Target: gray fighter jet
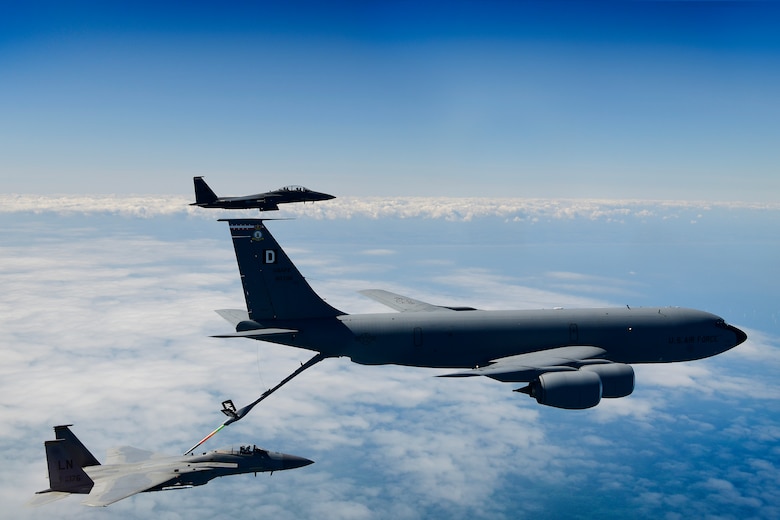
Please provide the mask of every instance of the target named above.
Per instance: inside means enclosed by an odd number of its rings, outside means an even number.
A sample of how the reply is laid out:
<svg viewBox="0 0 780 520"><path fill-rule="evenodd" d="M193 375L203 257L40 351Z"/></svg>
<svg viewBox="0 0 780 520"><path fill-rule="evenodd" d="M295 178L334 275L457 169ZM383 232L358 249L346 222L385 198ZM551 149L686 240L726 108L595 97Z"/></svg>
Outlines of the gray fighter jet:
<svg viewBox="0 0 780 520"><path fill-rule="evenodd" d="M530 395L540 404L569 409L582 409L597 405L601 399L629 396L634 388L633 363L663 363L695 360L719 354L746 341L746 334L720 317L703 311L675 307L651 308L605 308L490 311L434 305L381 290L362 291L366 295L401 312L372 314L347 314L336 309L317 296L260 219L228 219L248 310L222 310L216 312L235 325L236 332L215 337L253 338L319 352L309 363L328 357L346 356L356 363L371 365L387 364L460 369L447 377L487 376L499 381L528 383L515 390Z"/></svg>
<svg viewBox="0 0 780 520"><path fill-rule="evenodd" d="M291 185L273 191L245 196L233 197L218 197L201 177L193 177L196 202L189 204L196 206L207 208L240 209L250 209L255 208L261 211L269 211L278 210L278 204L300 202L314 202L334 199L335 196L311 190L302 186Z"/></svg>
<svg viewBox="0 0 780 520"><path fill-rule="evenodd" d="M54 426L56 440L46 441L45 445L49 474L50 488L37 493L30 505L40 505L74 494L87 494L83 504L91 506L106 506L141 492L180 489L202 485L217 477L245 473L270 472L302 467L314 463L306 458L263 450L254 445L205 452L200 455L169 456L129 447L122 447L109 450L106 464L102 465L69 429L70 425Z"/></svg>

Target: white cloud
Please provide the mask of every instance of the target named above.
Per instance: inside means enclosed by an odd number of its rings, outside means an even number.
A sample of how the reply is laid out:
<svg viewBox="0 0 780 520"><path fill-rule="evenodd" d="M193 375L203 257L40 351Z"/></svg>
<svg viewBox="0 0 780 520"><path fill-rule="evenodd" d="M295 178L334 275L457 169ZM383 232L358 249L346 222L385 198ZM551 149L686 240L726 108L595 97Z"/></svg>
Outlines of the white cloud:
<svg viewBox="0 0 780 520"><path fill-rule="evenodd" d="M570 307L603 306L605 302L593 298L573 296L568 294L533 288L520 284L518 280L480 268L459 268L432 278L438 283L449 287L461 293L465 292L472 295L470 303L463 304L485 309L508 309Z"/></svg>
<svg viewBox="0 0 780 520"><path fill-rule="evenodd" d="M495 217L511 221L570 220L578 219L611 222L640 221L654 219L675 219L684 214L699 220L707 217L705 212L719 209L773 212L780 210L780 203L715 202L707 201L667 201L591 199L549 199L466 197L347 197L311 204L292 204L283 206L280 211L265 215L270 217L303 216L316 219L385 218L426 218L453 221L471 221L478 218ZM0 213L55 213L68 215L100 213L145 218L165 216L187 216L197 218L258 217L256 209L238 211L205 209L188 205L193 202L184 197L148 195L107 195L101 196L0 194Z"/></svg>
<svg viewBox="0 0 780 520"><path fill-rule="evenodd" d="M670 489L647 473L646 464L667 463L663 478L687 478L692 468L701 468L694 482L730 481L746 508L755 508L755 499L724 473L728 468L754 471L758 484L778 494L763 446L776 445L779 429L774 401L751 392L734 393L751 379L764 392L777 392L778 385L761 366L774 363L772 336L750 330L750 342L722 356L691 364L637 367L638 389L629 399L607 400L594 410L572 412L543 407L506 385L491 380L435 378L438 371L392 366L366 367L339 358L320 363L259 406L250 416L220 433L205 448L246 441L315 459L316 465L272 476L239 476L216 480L205 487L177 493L146 494L112 506L112 514L124 518L200 518L215 515L252 516L261 512L281 518L328 516L333 518L512 517L561 511L570 492L579 493L583 501L597 491L630 504L629 496L654 492L667 509L684 510L685 498L694 503L696 497ZM0 497L15 517L51 517L53 508L23 509L20 505L35 491L47 487L43 445L54 424L75 422L74 430L100 459L107 448L123 443L174 454L183 451L223 421L218 406L225 397L244 405L296 368L311 353L260 342L208 338L230 328L211 309L242 307L243 300L228 235L217 238L161 230L156 220L141 220L134 233L117 215L74 227L48 214L6 229L0 252L0 329L4 332L0 354L0 448ZM497 269L472 268L455 256L429 267L437 275L405 282L394 279L383 287L436 303L494 308L542 307L604 304L600 300L535 289ZM349 258L348 252L321 251L325 241L293 249L304 273L330 302L354 312L386 309L353 291L377 285L387 273L348 269L373 257ZM743 463L723 462L723 468L706 466L707 451L724 438L757 444ZM704 447L688 467L670 465L676 458L668 439L694 440ZM768 407L769 413L744 412L744 418L716 428L717 412L699 412L692 403L707 407L728 399L729 414ZM96 516L102 512L82 508L75 498L57 504L56 515ZM180 215L172 223L186 228L190 220ZM573 270L563 278L588 280ZM345 268L333 270L331 261Z"/></svg>
<svg viewBox="0 0 780 520"><path fill-rule="evenodd" d="M361 254L371 256L388 256L396 254L396 251L389 249L371 249L367 250L360 251Z"/></svg>

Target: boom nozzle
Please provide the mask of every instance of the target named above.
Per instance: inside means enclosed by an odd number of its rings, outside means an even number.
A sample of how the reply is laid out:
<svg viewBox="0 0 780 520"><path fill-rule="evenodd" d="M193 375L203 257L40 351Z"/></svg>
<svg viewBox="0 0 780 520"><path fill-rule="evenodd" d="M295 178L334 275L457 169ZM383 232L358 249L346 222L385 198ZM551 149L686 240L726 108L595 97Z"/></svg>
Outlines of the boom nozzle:
<svg viewBox="0 0 780 520"><path fill-rule="evenodd" d="M222 402L223 409L221 411L227 416L235 420L237 420L240 418L236 412L236 408L232 400L227 400Z"/></svg>

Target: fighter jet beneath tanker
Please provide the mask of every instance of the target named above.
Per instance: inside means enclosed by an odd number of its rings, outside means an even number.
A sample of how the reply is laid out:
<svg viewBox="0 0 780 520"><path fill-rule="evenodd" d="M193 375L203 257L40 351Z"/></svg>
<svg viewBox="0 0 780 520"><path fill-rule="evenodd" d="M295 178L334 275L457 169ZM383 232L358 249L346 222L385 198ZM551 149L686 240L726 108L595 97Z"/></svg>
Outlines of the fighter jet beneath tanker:
<svg viewBox="0 0 780 520"><path fill-rule="evenodd" d="M271 211L279 209L278 204L321 201L335 199L333 195L314 191L302 186L290 185L273 191L245 196L233 197L218 197L201 177L193 177L196 202L189 204L196 206L207 208L240 209L250 209L255 208L261 211Z"/></svg>
<svg viewBox="0 0 780 520"><path fill-rule="evenodd" d="M87 495L82 504L90 506L106 506L141 492L181 489L202 485L217 477L246 473L271 472L302 467L314 463L309 459L265 450L253 445L210 451L198 455L168 456L126 446L109 450L106 464L102 465L71 431L68 425L54 427L56 440L45 441L50 488L37 493L29 505L41 505L74 494Z"/></svg>
<svg viewBox="0 0 780 520"><path fill-rule="evenodd" d="M631 308L596 308L487 311L464 307L434 305L381 290L362 291L366 295L400 312L364 314L346 314L327 303L314 292L261 219L229 219L229 225L244 292L246 310L216 311L235 326L235 332L216 336L250 338L316 351L315 357L276 388L307 367L325 358L345 356L357 363L369 365L391 364L423 367L461 369L446 376L455 377L484 376L503 382L526 383L515 390L530 395L540 404L567 409L581 409L596 406L602 398L620 398L634 392L634 371L630 364L679 362L706 358L728 350L746 341L746 334L717 315L698 310L673 307ZM255 403L235 414L235 421Z"/></svg>

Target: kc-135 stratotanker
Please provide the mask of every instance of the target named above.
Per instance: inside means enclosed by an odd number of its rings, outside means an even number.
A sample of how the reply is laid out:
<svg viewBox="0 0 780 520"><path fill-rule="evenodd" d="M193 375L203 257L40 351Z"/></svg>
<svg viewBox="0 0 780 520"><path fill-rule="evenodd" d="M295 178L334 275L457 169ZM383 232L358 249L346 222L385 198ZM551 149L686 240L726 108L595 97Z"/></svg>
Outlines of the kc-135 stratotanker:
<svg viewBox="0 0 780 520"><path fill-rule="evenodd" d="M460 369L443 377L487 376L498 381L527 384L515 390L532 396L540 404L567 409L586 409L597 405L602 398L620 398L633 393L635 378L631 364L692 361L720 354L746 341L746 334L717 315L698 310L674 307L632 308L628 307L489 311L463 307L438 306L378 289L360 292L400 312L361 314L347 314L333 307L315 293L261 219L226 219L231 233L246 301L246 310L222 310L216 311L235 326L235 332L214 337L249 338L301 348L318 353L308 363L252 404L237 411L228 400L225 412L230 418L225 425L240 419L257 403L301 371L326 358L344 356L359 364L374 365L390 364L423 367Z"/></svg>

